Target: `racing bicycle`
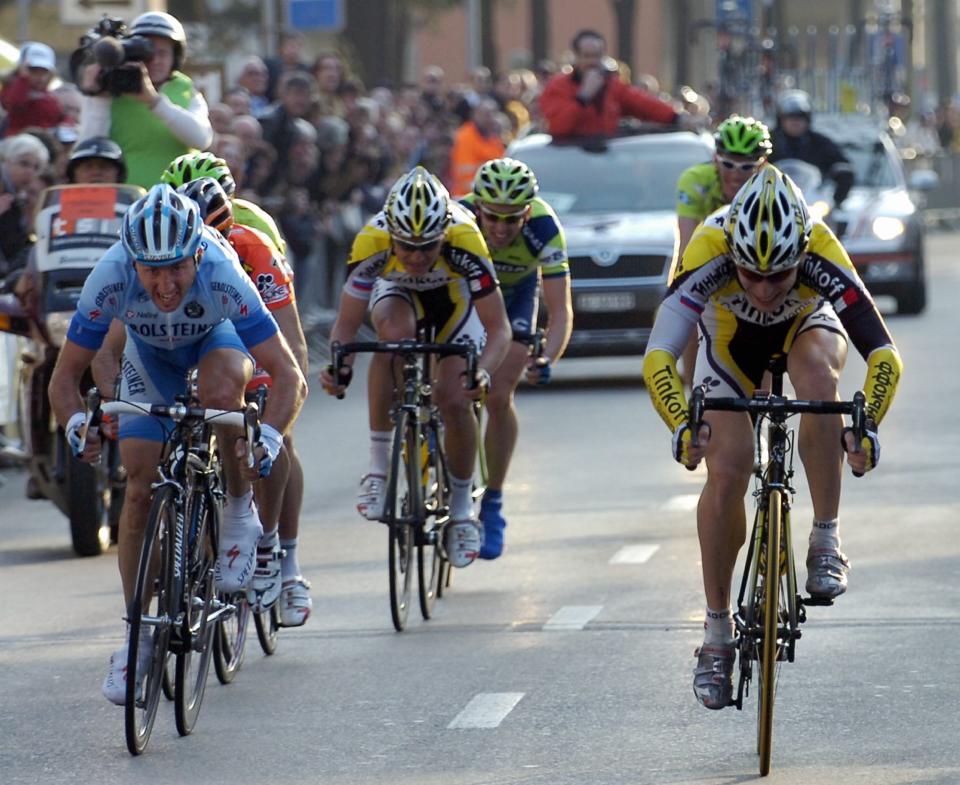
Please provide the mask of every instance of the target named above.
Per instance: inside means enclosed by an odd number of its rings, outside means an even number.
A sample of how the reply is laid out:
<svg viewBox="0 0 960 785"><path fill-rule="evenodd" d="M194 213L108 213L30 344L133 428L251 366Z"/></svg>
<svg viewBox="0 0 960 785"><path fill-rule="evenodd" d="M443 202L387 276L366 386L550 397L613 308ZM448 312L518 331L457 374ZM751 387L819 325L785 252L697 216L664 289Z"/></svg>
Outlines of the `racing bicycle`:
<svg viewBox="0 0 960 785"><path fill-rule="evenodd" d="M694 440L698 434L704 411L745 411L755 418L755 516L734 616L739 668L738 687L730 703L742 711L744 699L755 680L758 697L758 723L757 744L760 776L767 776L771 763L774 704L781 663L794 661L796 645L801 636L800 625L806 621L806 607L832 605L832 599L802 597L799 593L790 529L790 509L795 490L792 485L795 432L787 420L795 414L843 414L851 416L855 443L860 444L864 430L865 395L858 391L850 402L793 400L783 394L783 378L786 368L786 355L777 355L770 361L771 391L757 389L752 398L709 398L702 386L694 389L690 407L690 421Z"/></svg>

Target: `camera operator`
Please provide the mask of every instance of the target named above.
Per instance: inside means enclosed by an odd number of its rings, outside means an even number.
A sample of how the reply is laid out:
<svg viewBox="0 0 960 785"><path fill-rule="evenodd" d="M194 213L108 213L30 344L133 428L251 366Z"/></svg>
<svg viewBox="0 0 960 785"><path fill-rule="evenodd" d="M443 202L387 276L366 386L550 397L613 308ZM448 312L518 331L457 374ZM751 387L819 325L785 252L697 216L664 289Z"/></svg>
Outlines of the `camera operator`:
<svg viewBox="0 0 960 785"><path fill-rule="evenodd" d="M606 40L599 32L592 30L581 30L570 43L575 57L574 65L548 80L540 99L540 108L545 119L548 133L556 137L614 135L623 116L657 123L670 124L683 120L677 111L669 104L641 89L621 81L614 61L606 57Z"/></svg>
<svg viewBox="0 0 960 785"><path fill-rule="evenodd" d="M213 135L206 102L189 77L179 71L185 56L186 39L183 27L175 17L163 12L150 12L139 15L130 27L127 37L121 20L107 19L84 39L86 45L81 51L91 54L93 62L81 67L77 82L86 95L81 117L80 138L107 136L121 145L128 168L128 182L148 188L158 182L161 174L169 162L180 155L208 148Z"/></svg>

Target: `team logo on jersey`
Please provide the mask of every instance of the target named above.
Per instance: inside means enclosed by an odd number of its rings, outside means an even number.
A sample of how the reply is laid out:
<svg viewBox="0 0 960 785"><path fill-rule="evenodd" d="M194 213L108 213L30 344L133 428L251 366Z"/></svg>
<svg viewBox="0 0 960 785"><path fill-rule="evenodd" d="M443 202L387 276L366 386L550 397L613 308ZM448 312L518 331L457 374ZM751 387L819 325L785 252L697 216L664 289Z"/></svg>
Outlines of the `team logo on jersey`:
<svg viewBox="0 0 960 785"><path fill-rule="evenodd" d="M132 320L135 316L135 312L132 310L127 309L126 313L126 317L128 320Z"/></svg>
<svg viewBox="0 0 960 785"><path fill-rule="evenodd" d="M185 315L191 318L200 318L205 312L203 307L198 301L190 301L184 308Z"/></svg>

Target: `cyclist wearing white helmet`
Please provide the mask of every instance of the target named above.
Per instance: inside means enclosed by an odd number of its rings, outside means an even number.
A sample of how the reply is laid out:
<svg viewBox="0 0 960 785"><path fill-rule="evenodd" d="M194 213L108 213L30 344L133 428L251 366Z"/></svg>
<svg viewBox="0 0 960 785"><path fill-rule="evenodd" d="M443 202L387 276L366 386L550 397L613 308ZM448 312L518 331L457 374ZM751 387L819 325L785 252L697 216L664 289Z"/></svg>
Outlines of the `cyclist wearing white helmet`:
<svg viewBox="0 0 960 785"><path fill-rule="evenodd" d="M148 188L158 181L167 164L179 155L209 147L213 134L205 100L190 78L180 71L186 53L186 38L183 27L175 17L163 12L147 12L137 17L127 31L132 36L142 36L150 42L152 54L146 62L125 62L113 67L139 71L138 90L113 94L104 88L101 78L103 67L97 62L86 65L78 76L78 83L85 94L79 137L108 136L121 146L128 168L128 182ZM123 56L118 43L115 58L122 63Z"/></svg>
<svg viewBox="0 0 960 785"><path fill-rule="evenodd" d="M453 566L464 567L477 558L481 538L472 507L471 482L478 439L470 402L484 391L508 350L510 334L505 308L487 246L470 212L452 200L437 177L419 165L396 181L382 210L356 235L348 262L348 274L330 340L344 343L353 340L368 310L380 341L416 338L419 328L434 329L436 342L474 343L482 347L477 372L478 390L466 390L463 358L453 356L440 360L433 394L445 422L451 486L451 522L445 529L446 550ZM369 471L362 478L357 510L369 520L382 518L389 450L392 435L389 413L393 389L389 354L376 354L371 361L368 388L371 443ZM320 373L321 384L332 395L344 394L350 375L334 380L329 366Z"/></svg>
<svg viewBox="0 0 960 785"><path fill-rule="evenodd" d="M787 369L798 399L839 400L838 385L850 341L867 362L867 433L861 445L854 445L839 416L802 417L798 445L810 489L814 516L807 558L807 591L813 596L832 599L846 591L849 563L840 548L838 517L843 454L855 473L873 469L880 455L877 427L893 399L903 364L883 320L839 241L824 223L812 220L798 188L772 165L756 172L739 191L730 206L709 216L692 237L654 325L644 360L644 375L654 406L673 434L673 458L692 469L705 457L708 475L697 510L706 603L705 636L694 673L694 693L706 708L721 709L730 703L734 654L730 591L737 554L745 539L744 498L753 466L753 431L746 413L708 411L697 446L692 445L685 394L677 372L676 359L698 321L703 335L696 364L695 385L704 387L708 396L750 397L774 355L786 355Z"/></svg>
<svg viewBox="0 0 960 785"><path fill-rule="evenodd" d="M255 454L259 465L248 470L230 449L222 451L227 487L216 572L218 589L230 593L246 588L253 575L257 545L262 529L252 498L251 481L268 473L281 448L283 435L297 415L307 391L304 377L257 290L228 245L211 228L204 226L196 203L161 183L132 205L124 218L120 241L112 245L87 278L49 386L51 404L72 449L86 463L99 460L100 438L92 432L81 442L84 413L78 386L114 318L123 322L127 328L120 397L133 402L174 402L174 396L182 392L187 369L199 367L199 393L203 406L234 410L242 407L244 390L256 363L268 371L276 382ZM163 425L148 416L121 416L119 430L121 459L128 475L120 522L118 557L126 608L134 589L142 536L165 435ZM126 687L126 646L114 655L102 691L113 702L123 705ZM219 431L220 444L232 444L243 432Z"/></svg>
<svg viewBox="0 0 960 785"><path fill-rule="evenodd" d="M489 480L479 509L485 535L480 558L495 559L502 553L506 523L502 510L502 490L518 434L519 426L514 400L514 392L525 370L531 384L545 384L549 382L552 367L564 352L572 330L572 313L569 266L564 233L554 210L537 195L539 188L534 172L523 162L510 158L495 158L476 169L472 193L460 200L475 215L489 247L501 285L514 339L506 358L494 374L491 389L485 403L488 419L484 436ZM531 361L529 342L532 333L536 331L541 277L548 316L542 357Z"/></svg>

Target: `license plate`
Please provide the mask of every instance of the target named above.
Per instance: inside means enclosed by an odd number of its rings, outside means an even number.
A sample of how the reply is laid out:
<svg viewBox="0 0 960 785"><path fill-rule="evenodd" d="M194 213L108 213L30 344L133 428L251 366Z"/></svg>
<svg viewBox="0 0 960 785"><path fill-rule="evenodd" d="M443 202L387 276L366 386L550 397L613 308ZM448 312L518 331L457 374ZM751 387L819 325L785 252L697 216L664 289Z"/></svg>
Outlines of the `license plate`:
<svg viewBox="0 0 960 785"><path fill-rule="evenodd" d="M576 303L579 310L585 312L611 312L631 310L636 306L635 295L629 291L619 293L594 293L577 295Z"/></svg>

